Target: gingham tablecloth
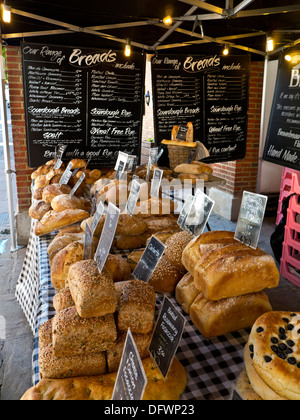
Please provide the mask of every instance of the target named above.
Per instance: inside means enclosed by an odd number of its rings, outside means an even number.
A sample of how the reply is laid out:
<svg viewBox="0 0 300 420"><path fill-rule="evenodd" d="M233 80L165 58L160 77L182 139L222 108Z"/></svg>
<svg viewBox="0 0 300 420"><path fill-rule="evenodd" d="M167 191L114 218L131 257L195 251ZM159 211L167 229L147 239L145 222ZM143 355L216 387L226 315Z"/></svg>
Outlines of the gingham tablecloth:
<svg viewBox="0 0 300 420"><path fill-rule="evenodd" d="M251 330L243 330L208 340L202 337L191 321L189 316L184 313L173 296L168 295L175 306L183 313L187 320L186 325L176 356L185 368L188 376L188 384L182 400L230 400L237 378L244 367L243 350ZM53 238L54 234L38 238L32 233L22 271L16 294L30 325L34 325L35 345L33 353L33 384L37 384L40 378L38 360L39 350L37 334L39 326L54 316L53 299L55 292L51 284L49 262L47 252L47 247ZM163 295L157 294L157 312L163 299Z"/></svg>

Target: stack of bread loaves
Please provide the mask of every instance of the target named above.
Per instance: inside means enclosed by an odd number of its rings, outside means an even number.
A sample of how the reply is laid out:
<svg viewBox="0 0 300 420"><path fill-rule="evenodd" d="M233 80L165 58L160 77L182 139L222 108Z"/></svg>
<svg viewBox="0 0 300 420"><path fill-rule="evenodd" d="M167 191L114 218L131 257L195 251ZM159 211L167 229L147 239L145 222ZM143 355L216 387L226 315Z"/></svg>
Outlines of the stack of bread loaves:
<svg viewBox="0 0 300 420"><path fill-rule="evenodd" d="M236 388L236 391L242 399L281 400L300 400L300 312L293 312L278 311L264 314L254 324L247 344L244 349L245 362L246 372L243 371Z"/></svg>
<svg viewBox="0 0 300 420"><path fill-rule="evenodd" d="M277 287L279 282L279 274L274 259L259 249L255 250L249 248L235 240L233 232L219 232L208 232L193 240L189 243L183 252L182 261L189 273L178 284L176 290L176 297L178 302L190 316L192 321L204 337L209 338L252 326L256 319L264 313L272 310L267 296L262 290Z"/></svg>

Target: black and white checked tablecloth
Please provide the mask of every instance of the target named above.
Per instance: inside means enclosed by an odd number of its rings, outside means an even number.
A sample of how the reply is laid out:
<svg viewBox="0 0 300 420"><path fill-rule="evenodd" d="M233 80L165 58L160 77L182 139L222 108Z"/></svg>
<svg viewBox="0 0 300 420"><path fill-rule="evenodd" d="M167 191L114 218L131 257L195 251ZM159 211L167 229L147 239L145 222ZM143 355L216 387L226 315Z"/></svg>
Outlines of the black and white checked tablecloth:
<svg viewBox="0 0 300 420"><path fill-rule="evenodd" d="M186 325L176 356L185 368L188 376L188 382L186 390L181 399L186 400L225 400L230 399L237 379L244 366L243 349L248 339L250 330L243 330L211 339L206 339L200 334L191 321L189 316L185 314L172 295L167 294L173 304L183 313L187 320ZM37 334L39 326L54 316L53 299L55 292L51 284L49 262L47 252L47 247L53 238L54 234L38 238L32 233L17 290L18 299L30 325L34 326L33 330L35 337L35 347L33 353L33 385L39 381L39 369L38 360L39 350ZM157 294L157 310L163 299L163 295Z"/></svg>

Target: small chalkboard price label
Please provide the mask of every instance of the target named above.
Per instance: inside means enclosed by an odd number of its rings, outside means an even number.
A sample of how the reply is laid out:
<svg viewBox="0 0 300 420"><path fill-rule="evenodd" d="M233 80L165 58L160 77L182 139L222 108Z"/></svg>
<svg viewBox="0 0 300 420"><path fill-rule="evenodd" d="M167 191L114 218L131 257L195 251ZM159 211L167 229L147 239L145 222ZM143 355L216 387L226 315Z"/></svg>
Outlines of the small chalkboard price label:
<svg viewBox="0 0 300 420"><path fill-rule="evenodd" d="M163 170L158 169L156 168L154 172L154 173L151 184L151 191L150 193L151 197L156 198L158 198L161 184L163 176Z"/></svg>
<svg viewBox="0 0 300 420"><path fill-rule="evenodd" d="M88 223L86 223L85 230L84 247L84 251L83 260L90 260L92 256L92 246L93 234L90 227Z"/></svg>
<svg viewBox="0 0 300 420"><path fill-rule="evenodd" d="M70 162L67 167L61 178L59 182L60 185L67 185L72 175L72 170L73 164L74 163Z"/></svg>
<svg viewBox="0 0 300 420"><path fill-rule="evenodd" d="M137 179L133 179L131 186L131 190L130 193L126 206L126 211L132 216L134 212L139 196L141 188L141 185Z"/></svg>
<svg viewBox="0 0 300 420"><path fill-rule="evenodd" d="M67 148L67 146L65 145L60 145L57 151L57 147L56 150L55 156L56 162L54 166L54 169L60 169L62 165L63 161L62 162L62 157L64 153Z"/></svg>
<svg viewBox="0 0 300 420"><path fill-rule="evenodd" d="M127 335L123 352L113 393L112 400L117 401L137 401L142 400L147 383L147 379L141 359L130 329L129 328Z"/></svg>
<svg viewBox="0 0 300 420"><path fill-rule="evenodd" d="M102 272L112 245L118 223L119 218L120 214L120 210L116 206L111 203L109 203L108 207L108 211L105 222L104 226L99 242L94 258L97 263L98 269L101 273Z"/></svg>
<svg viewBox="0 0 300 420"><path fill-rule="evenodd" d="M235 239L254 249L257 248L261 231L262 225L264 218L268 197L266 196L244 191L243 197L238 220L235 235Z"/></svg>
<svg viewBox="0 0 300 420"><path fill-rule="evenodd" d="M211 214L215 202L203 192L199 188L196 192L194 199L187 216L183 224L183 229L188 232L195 236L198 236L202 234L204 229Z"/></svg>
<svg viewBox="0 0 300 420"><path fill-rule="evenodd" d="M182 124L179 128L176 138L176 140L186 141L187 134L189 127L187 126L182 126Z"/></svg>
<svg viewBox="0 0 300 420"><path fill-rule="evenodd" d="M84 180L86 176L84 173L83 173L73 188L70 193L70 197L73 197L76 192Z"/></svg>
<svg viewBox="0 0 300 420"><path fill-rule="evenodd" d="M116 174L115 178L116 180L120 180L122 176L122 175L126 170L128 166L129 160L129 155L125 153L121 152L119 152L118 157L115 168Z"/></svg>
<svg viewBox="0 0 300 420"><path fill-rule="evenodd" d="M185 318L176 308L168 298L165 295L160 312L149 349L150 354L152 358L157 365L165 379L167 375L178 348L186 322Z"/></svg>
<svg viewBox="0 0 300 420"><path fill-rule="evenodd" d="M143 282L148 282L150 278L158 263L162 257L166 248L164 244L153 235L147 247L140 260L133 273L134 279L145 281Z"/></svg>

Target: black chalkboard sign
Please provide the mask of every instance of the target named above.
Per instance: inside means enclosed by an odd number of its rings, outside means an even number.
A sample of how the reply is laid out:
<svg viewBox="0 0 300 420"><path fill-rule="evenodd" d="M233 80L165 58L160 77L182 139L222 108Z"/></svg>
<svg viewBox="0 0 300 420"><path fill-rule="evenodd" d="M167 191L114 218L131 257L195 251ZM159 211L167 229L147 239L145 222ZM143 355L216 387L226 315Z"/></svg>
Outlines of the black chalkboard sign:
<svg viewBox="0 0 300 420"><path fill-rule="evenodd" d="M174 126L184 126L189 122L193 122L194 132L194 141L199 141L203 143L210 153L210 157L204 159L205 162L210 163L243 159L246 154L249 94L250 62L250 56L221 56L216 53L205 57L201 56L173 55L153 57L152 62L152 72L154 103L155 139L159 145L163 139L171 140L171 133Z"/></svg>
<svg viewBox="0 0 300 420"><path fill-rule="evenodd" d="M55 157L55 148L61 144L68 146L63 160L78 158L91 159L90 166L105 167L114 167L119 151L140 157L141 153L141 132L144 103L144 89L145 57L141 54L133 52L131 57L125 57L123 51L108 50L94 50L87 48L77 48L39 44L22 43L22 51L24 90L27 133L28 163L30 167L36 167Z"/></svg>
<svg viewBox="0 0 300 420"><path fill-rule="evenodd" d="M264 160L283 166L298 170L300 169L300 49L298 53L291 54L292 62L285 61L283 55L280 62L271 114L265 147L263 157Z"/></svg>

